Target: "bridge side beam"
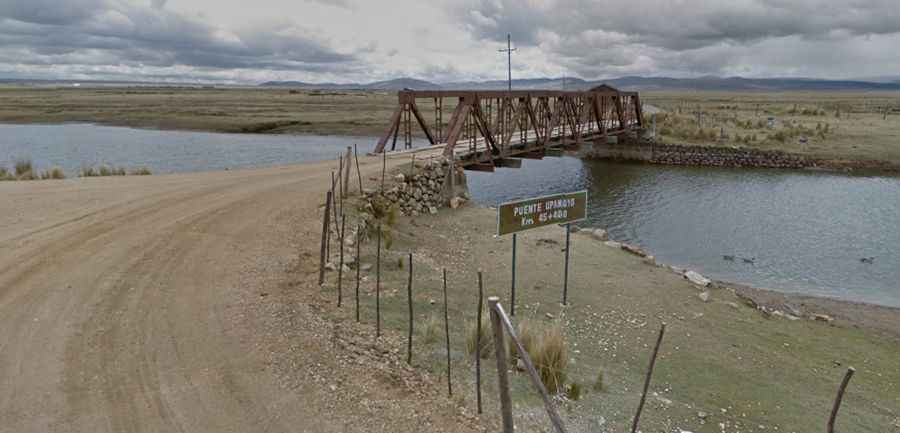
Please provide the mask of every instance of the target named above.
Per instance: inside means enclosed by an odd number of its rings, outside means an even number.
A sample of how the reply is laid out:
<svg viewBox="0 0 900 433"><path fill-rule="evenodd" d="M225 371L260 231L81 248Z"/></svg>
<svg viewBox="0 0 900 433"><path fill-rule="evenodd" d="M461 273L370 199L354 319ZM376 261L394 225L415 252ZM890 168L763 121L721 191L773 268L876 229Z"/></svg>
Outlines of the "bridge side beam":
<svg viewBox="0 0 900 433"><path fill-rule="evenodd" d="M391 136L396 132L399 127L400 120L401 114L403 110L403 104L400 104L395 110L391 118L390 125L388 129L384 135L380 138L374 150L375 153L379 153L383 152L387 143ZM396 134L395 136L395 143L396 141Z"/></svg>
<svg viewBox="0 0 900 433"><path fill-rule="evenodd" d="M451 117L448 127L448 131L447 142L444 151L444 156L451 157L455 154L453 153L464 124L465 120L469 115L471 109L470 105L466 104L464 100L460 100Z"/></svg>
<svg viewBox="0 0 900 433"><path fill-rule="evenodd" d="M429 128L425 122L414 100L409 103L410 108L416 119L419 125L422 129L425 134L431 145L437 144L434 137L431 132Z"/></svg>

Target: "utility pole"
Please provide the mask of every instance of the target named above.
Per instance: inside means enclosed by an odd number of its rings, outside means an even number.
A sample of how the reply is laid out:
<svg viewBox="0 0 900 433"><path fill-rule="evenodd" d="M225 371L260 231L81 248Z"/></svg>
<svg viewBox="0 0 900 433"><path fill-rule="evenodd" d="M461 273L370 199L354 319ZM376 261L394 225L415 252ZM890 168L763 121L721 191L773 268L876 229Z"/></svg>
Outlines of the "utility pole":
<svg viewBox="0 0 900 433"><path fill-rule="evenodd" d="M508 57L508 90L511 91L511 56L512 52L517 51L517 49L511 47L511 36L508 32L508 36L507 40L508 44L507 49L501 49L497 51L503 53L503 52L507 53Z"/></svg>

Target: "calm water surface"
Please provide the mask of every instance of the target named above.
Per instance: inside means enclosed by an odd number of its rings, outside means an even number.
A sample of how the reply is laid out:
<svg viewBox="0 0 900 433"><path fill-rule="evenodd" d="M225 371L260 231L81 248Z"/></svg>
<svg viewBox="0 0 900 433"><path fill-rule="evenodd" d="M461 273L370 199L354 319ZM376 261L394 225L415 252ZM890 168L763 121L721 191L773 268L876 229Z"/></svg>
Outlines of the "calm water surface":
<svg viewBox="0 0 900 433"><path fill-rule="evenodd" d="M501 169L492 174L469 172L469 186L476 201L489 206L520 197L585 189L590 191L589 220L585 225L608 228L613 238L640 245L655 254L660 261L697 270L715 278L767 288L896 306L900 303L900 177L856 176L798 171L672 167L587 161L571 158L548 158L542 161L523 160L523 170ZM147 130L77 124L59 125L0 125L0 165L8 167L18 158L31 158L40 170L59 165L72 177L83 166L109 165L150 168L155 174L265 166L335 158L346 146L358 142L361 151L370 151L375 138L227 134ZM859 260L872 257L871 265Z"/></svg>
<svg viewBox="0 0 900 433"><path fill-rule="evenodd" d="M715 278L761 287L900 307L900 177L854 176L828 173L759 169L729 169L674 167L583 161L573 158L558 158L524 162L524 170L502 169L493 174L470 173L469 186L477 202L490 205L525 196L585 189L590 190L588 226L608 228L613 238L640 245L655 254L661 262L697 270ZM860 258L874 258L871 264L860 262Z"/></svg>
<svg viewBox="0 0 900 433"><path fill-rule="evenodd" d="M59 166L72 178L85 166L99 167L100 165L121 166L128 168L147 167L155 174L257 167L336 158L348 146L358 143L360 152L368 152L375 146L372 138L323 136L253 135L134 129L83 124L45 125L0 125L0 165L9 168L16 159L31 159L40 171Z"/></svg>

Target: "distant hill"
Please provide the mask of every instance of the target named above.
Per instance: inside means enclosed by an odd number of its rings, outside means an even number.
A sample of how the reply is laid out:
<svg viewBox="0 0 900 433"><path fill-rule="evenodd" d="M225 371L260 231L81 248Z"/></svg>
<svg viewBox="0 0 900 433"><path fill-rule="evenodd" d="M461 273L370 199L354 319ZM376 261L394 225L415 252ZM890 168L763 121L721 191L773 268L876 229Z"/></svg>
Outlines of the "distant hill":
<svg viewBox="0 0 900 433"><path fill-rule="evenodd" d="M273 81L260 84L260 86L267 87L285 87L314 90L347 90L398 91L406 88L418 90L434 90L443 88L440 85L422 80L410 78L400 78L392 80L381 81L363 84L359 83L348 83L344 84L332 83L310 83L295 81Z"/></svg>
<svg viewBox="0 0 900 433"><path fill-rule="evenodd" d="M900 91L900 81L886 81L830 80L799 78L777 78L753 79L738 77L709 77L687 78L649 77L631 76L611 79L590 81L568 77L524 79L513 80L513 88L518 90L561 89L579 90L592 88L601 84L607 84L622 90L653 91L753 91L760 92L799 91L874 91L885 90ZM508 85L506 80L451 82L439 84L412 78L400 78L398 79L365 84L308 83L298 82L268 82L261 85L310 89L347 89L397 91L406 88L418 90L433 90L437 89L452 90L506 90Z"/></svg>

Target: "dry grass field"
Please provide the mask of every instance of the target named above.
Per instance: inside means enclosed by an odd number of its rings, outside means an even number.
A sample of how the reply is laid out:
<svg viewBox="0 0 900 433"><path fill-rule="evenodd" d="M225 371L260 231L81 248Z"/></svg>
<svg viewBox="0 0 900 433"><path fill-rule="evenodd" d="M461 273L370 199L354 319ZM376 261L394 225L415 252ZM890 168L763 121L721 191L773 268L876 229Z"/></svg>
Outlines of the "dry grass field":
<svg viewBox="0 0 900 433"><path fill-rule="evenodd" d="M668 92L651 92L642 94L644 102L662 109L663 113L657 115L657 131L664 143L738 146L769 150L781 150L825 159L886 161L896 165L900 162L900 93L796 92L780 93ZM770 117L774 125L769 126Z"/></svg>
<svg viewBox="0 0 900 433"><path fill-rule="evenodd" d="M332 91L301 91L279 88L236 88L114 87L79 88L0 87L0 123L27 123L93 122L101 124L147 128L196 130L221 132L379 136L385 131L397 99L393 92ZM802 92L771 93L727 92L643 92L643 101L664 110L657 117L657 127L663 141L668 143L740 146L769 150L779 149L825 159L881 161L900 166L900 93ZM426 118L431 118L431 105L425 102L421 107ZM771 129L767 123L770 117L775 121Z"/></svg>

